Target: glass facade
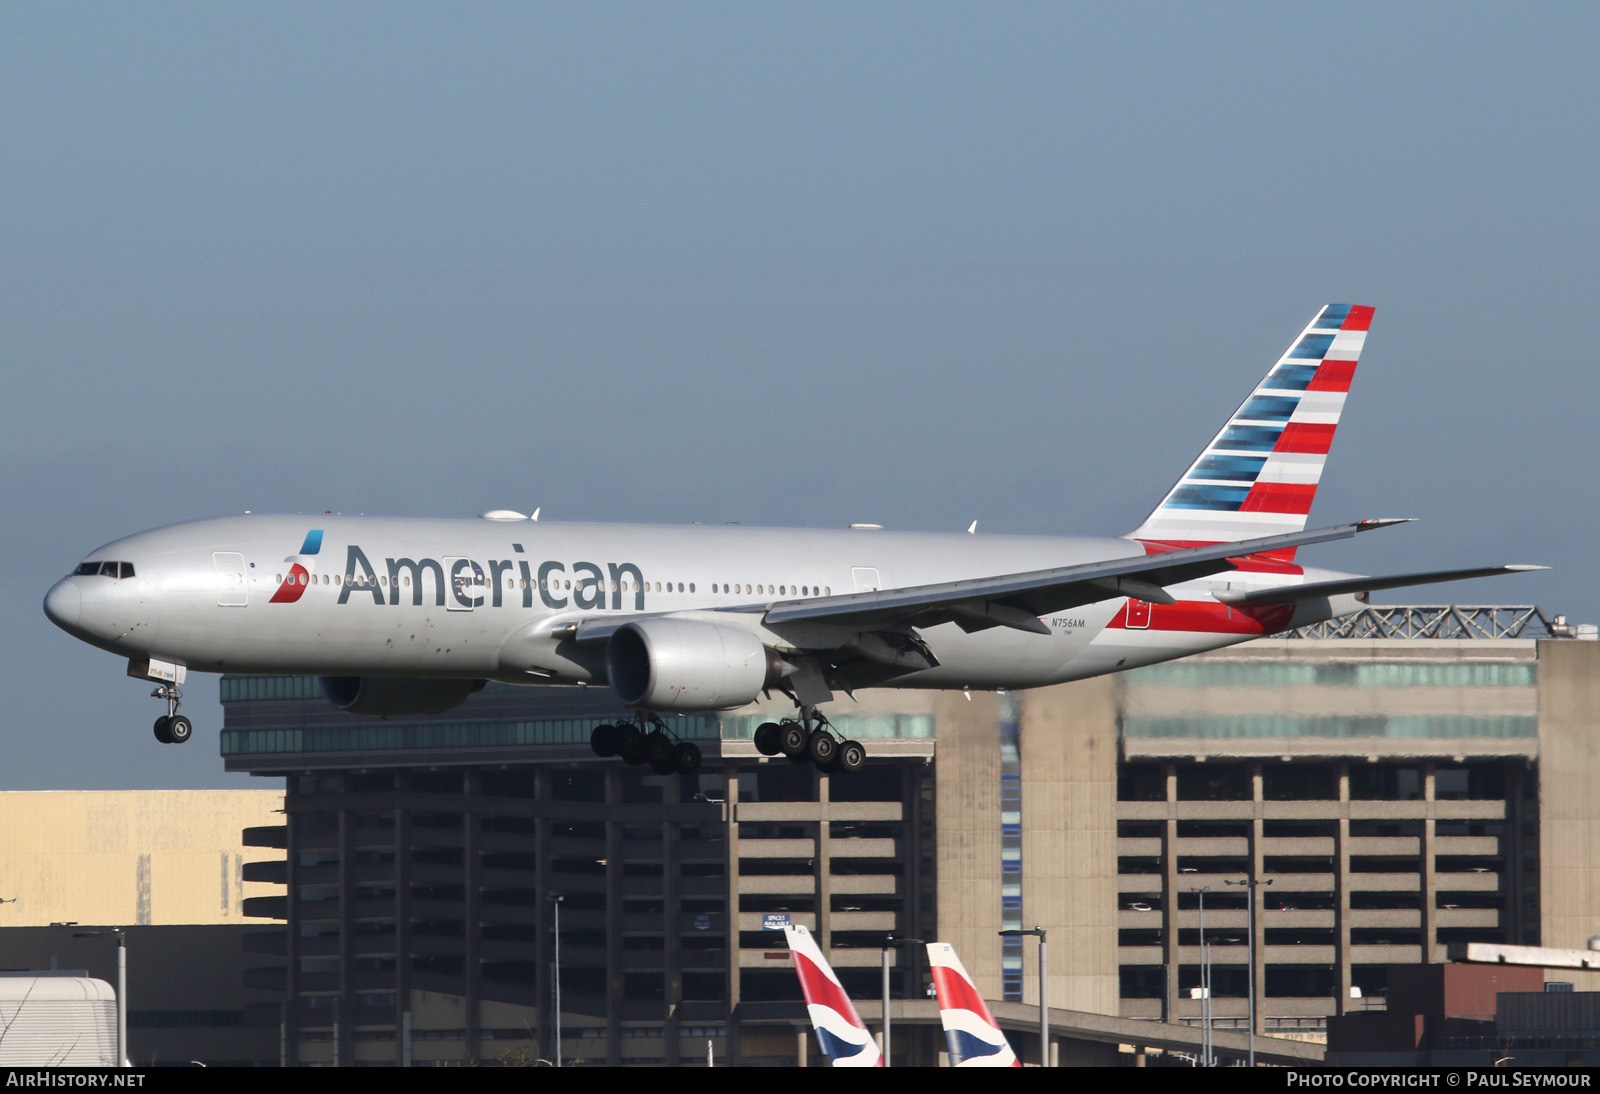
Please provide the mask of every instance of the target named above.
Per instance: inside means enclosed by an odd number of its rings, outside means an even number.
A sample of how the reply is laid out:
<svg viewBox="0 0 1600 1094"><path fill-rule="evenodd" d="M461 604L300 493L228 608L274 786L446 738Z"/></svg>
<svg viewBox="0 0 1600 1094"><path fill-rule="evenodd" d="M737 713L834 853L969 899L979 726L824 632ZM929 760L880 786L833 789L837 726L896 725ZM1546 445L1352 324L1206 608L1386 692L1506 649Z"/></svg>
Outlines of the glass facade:
<svg viewBox="0 0 1600 1094"><path fill-rule="evenodd" d="M491 716L465 719L459 715L471 705L452 712L453 720L378 720L352 715L348 724L307 726L298 728L224 729L220 747L224 756L385 750L475 748L587 744L595 726L617 720L617 714L574 717L495 719ZM316 677L223 676L219 687L223 704L269 701L322 700L322 691ZM832 722L842 736L859 740L905 739L932 740L936 734L932 714L838 714ZM770 718L767 714L719 714L714 712L671 718L669 726L675 736L688 740L751 739L758 725ZM481 694L495 697L530 690L491 682Z"/></svg>
<svg viewBox="0 0 1600 1094"><path fill-rule="evenodd" d="M1532 661L1367 661L1266 661L1242 660L1183 660L1132 670L1125 674L1130 691L1145 687L1239 687L1262 688L1301 686L1377 688L1410 687L1533 687L1536 683L1536 663Z"/></svg>
<svg viewBox="0 0 1600 1094"><path fill-rule="evenodd" d="M1434 738L1452 739L1473 738L1500 739L1538 737L1537 716L1433 714L1421 715L1351 715L1231 714L1213 715L1167 716L1124 716L1121 727L1124 737L1132 739L1173 738L1233 739L1266 738L1378 738L1401 739Z"/></svg>

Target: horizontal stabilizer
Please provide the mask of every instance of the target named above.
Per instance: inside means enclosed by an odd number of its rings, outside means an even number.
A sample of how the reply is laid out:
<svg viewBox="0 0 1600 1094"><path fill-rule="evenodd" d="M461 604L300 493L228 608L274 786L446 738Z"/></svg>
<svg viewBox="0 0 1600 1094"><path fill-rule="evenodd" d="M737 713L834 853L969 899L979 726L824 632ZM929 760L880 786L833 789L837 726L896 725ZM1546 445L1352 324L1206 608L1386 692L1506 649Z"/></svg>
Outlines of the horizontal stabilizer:
<svg viewBox="0 0 1600 1094"><path fill-rule="evenodd" d="M1228 604L1286 603L1315 598L1477 578L1512 573L1545 570L1548 566L1512 564L1508 565L1374 577L1360 577L1276 588L1245 591L1221 590L1213 593L1216 600Z"/></svg>

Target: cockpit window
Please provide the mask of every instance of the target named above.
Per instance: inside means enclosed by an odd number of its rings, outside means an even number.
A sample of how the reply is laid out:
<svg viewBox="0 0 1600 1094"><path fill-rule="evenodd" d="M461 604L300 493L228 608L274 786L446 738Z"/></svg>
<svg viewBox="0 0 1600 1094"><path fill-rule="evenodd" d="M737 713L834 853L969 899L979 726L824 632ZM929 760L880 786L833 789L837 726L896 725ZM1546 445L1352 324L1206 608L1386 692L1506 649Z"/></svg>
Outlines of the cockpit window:
<svg viewBox="0 0 1600 1094"><path fill-rule="evenodd" d="M114 578L131 578L135 576L134 567L132 563L120 561L102 561L96 560L82 562L73 572L73 576L106 576Z"/></svg>

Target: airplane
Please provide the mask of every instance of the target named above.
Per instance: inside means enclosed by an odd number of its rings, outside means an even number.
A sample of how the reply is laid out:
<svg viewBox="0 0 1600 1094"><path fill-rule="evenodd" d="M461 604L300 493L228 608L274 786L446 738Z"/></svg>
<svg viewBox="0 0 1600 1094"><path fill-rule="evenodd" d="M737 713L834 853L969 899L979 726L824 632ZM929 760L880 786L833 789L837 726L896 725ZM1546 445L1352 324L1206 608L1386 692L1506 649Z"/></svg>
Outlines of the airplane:
<svg viewBox="0 0 1600 1094"><path fill-rule="evenodd" d="M951 944L934 942L925 944L935 986L942 1024L946 1037L951 1067L1022 1067Z"/></svg>
<svg viewBox="0 0 1600 1094"><path fill-rule="evenodd" d="M128 658L128 675L153 682L168 706L153 728L162 743L185 743L194 727L178 710L188 671L319 676L323 696L340 710L369 715L433 714L458 706L490 679L514 684L610 686L624 717L593 729L592 751L663 772L695 770L702 758L696 745L676 738L661 714L738 708L776 690L793 700L798 716L760 725L753 738L759 752L846 773L861 768L866 749L833 730L821 705L869 687L1015 690L1060 683L1166 661L1357 612L1376 590L1540 568L1508 565L1373 577L1308 568L1295 561L1297 549L1403 522L1373 519L1306 531L1307 518L1372 316L1371 306L1328 305L1319 311L1142 523L1124 536L1097 538L889 531L872 524L823 531L748 527L557 523L498 509L476 518L430 519L248 514L171 525L106 543L48 591L43 610L57 625L83 641Z"/></svg>
<svg viewBox="0 0 1600 1094"><path fill-rule="evenodd" d="M881 1052L822 952L806 927L798 925L785 925L784 930L818 1042L835 1067L883 1067Z"/></svg>

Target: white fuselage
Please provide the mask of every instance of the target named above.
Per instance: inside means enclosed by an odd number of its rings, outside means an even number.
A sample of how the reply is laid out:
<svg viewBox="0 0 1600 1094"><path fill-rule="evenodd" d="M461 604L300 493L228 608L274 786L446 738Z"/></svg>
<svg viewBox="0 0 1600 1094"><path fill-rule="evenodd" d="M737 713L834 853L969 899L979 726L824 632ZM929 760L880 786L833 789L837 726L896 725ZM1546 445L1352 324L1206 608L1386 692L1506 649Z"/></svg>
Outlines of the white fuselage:
<svg viewBox="0 0 1600 1094"><path fill-rule="evenodd" d="M131 658L153 658L211 672L490 679L529 684L604 683L603 645L574 643L571 628L598 619L674 613L751 631L779 652L839 647L847 638L836 623L764 624L765 606L878 588L892 589L1144 555L1141 543L1126 539L782 529L735 526L571 524L518 520L246 515L173 525L114 541L87 557L121 564L118 576L82 573L64 578L47 595L46 611L62 628L94 645ZM1213 592L1298 584L1344 576L1276 563L1171 586L1175 606L1113 598L1042 618L1048 636L1000 626L970 634L950 623L922 632L939 666L893 678L889 686L939 688L1024 688L1076 679L1179 657L1354 611L1360 606L1353 595L1242 609L1221 604Z"/></svg>

